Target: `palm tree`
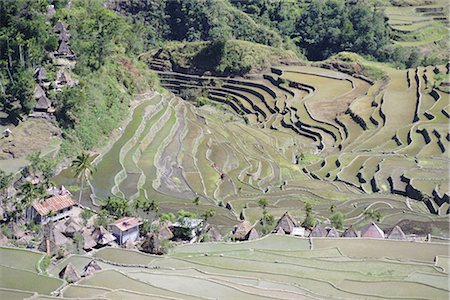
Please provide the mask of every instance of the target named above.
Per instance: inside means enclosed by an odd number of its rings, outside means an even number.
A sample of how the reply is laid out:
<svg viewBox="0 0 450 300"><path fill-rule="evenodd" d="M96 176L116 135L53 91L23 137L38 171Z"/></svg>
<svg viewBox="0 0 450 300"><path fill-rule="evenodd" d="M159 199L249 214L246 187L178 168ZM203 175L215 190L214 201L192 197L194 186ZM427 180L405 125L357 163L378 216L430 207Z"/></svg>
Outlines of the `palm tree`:
<svg viewBox="0 0 450 300"><path fill-rule="evenodd" d="M91 156L87 153L83 151L83 152L74 159L71 166L74 170L75 175L80 182L80 190L78 202L79 203L81 202L82 194L83 190L84 182L91 178L92 174L96 170L94 165L92 164L92 160Z"/></svg>

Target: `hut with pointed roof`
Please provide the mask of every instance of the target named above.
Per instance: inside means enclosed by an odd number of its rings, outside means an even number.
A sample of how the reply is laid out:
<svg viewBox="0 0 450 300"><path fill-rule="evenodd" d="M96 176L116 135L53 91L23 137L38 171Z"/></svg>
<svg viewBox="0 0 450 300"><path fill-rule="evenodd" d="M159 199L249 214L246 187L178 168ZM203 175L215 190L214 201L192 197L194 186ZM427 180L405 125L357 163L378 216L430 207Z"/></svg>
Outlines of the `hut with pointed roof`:
<svg viewBox="0 0 450 300"><path fill-rule="evenodd" d="M251 231L253 227L252 226L248 221L242 221L237 225L235 225L235 226L232 233L235 240L237 240L242 241L247 240L249 232Z"/></svg>
<svg viewBox="0 0 450 300"><path fill-rule="evenodd" d="M41 97L37 99L37 103L35 105L33 109L36 112L42 112L47 113L51 108L52 104L51 102L44 93Z"/></svg>
<svg viewBox="0 0 450 300"><path fill-rule="evenodd" d="M153 254L160 255L164 254L163 248L161 243L159 239L156 234L149 234L144 241L141 246L142 251L148 253Z"/></svg>
<svg viewBox="0 0 450 300"><path fill-rule="evenodd" d="M214 227L212 227L208 230L207 234L210 240L213 241L218 241L222 240L222 236L218 230Z"/></svg>
<svg viewBox="0 0 450 300"><path fill-rule="evenodd" d="M275 229L277 233L279 228L280 228L286 233L284 234L289 234L293 233L294 229L294 228L298 226L298 223L289 212L285 212L283 216L279 219Z"/></svg>
<svg viewBox="0 0 450 300"><path fill-rule="evenodd" d="M67 31L68 27L68 25L63 22L64 21L58 20L53 28L54 32L57 33L64 31Z"/></svg>
<svg viewBox="0 0 450 300"><path fill-rule="evenodd" d="M394 226L390 232L387 237L388 239L401 240L405 240L406 238L406 236L401 228L397 225L395 226Z"/></svg>
<svg viewBox="0 0 450 300"><path fill-rule="evenodd" d="M74 54L70 48L67 42L65 41L61 41L59 46L56 52L56 55L62 57L70 58L74 57Z"/></svg>
<svg viewBox="0 0 450 300"><path fill-rule="evenodd" d="M354 226L352 225L349 227L343 232L342 237L352 238L356 238L360 236L359 235Z"/></svg>
<svg viewBox="0 0 450 300"><path fill-rule="evenodd" d="M81 236L82 234L84 244L83 245L83 249L88 251L92 249L97 246L97 243L91 234L92 232L90 229L86 228L84 228L81 232Z"/></svg>
<svg viewBox="0 0 450 300"><path fill-rule="evenodd" d="M91 275L96 272L100 271L103 269L98 264L96 260L91 260L83 269L82 273L81 274L82 277L86 277Z"/></svg>
<svg viewBox="0 0 450 300"><path fill-rule="evenodd" d="M68 240L56 227L52 222L45 224L42 228L43 238L41 242L38 247L39 251L47 253L47 255L51 256L56 255L59 249L64 247L68 242Z"/></svg>
<svg viewBox="0 0 450 300"><path fill-rule="evenodd" d="M246 236L246 240L254 240L259 238L260 237L258 233L255 228L252 228Z"/></svg>
<svg viewBox="0 0 450 300"><path fill-rule="evenodd" d="M34 75L37 81L40 83L47 81L47 73L44 67L40 66L38 67L37 67L34 73Z"/></svg>
<svg viewBox="0 0 450 300"><path fill-rule="evenodd" d="M34 98L36 99L40 99L42 97L46 97L45 91L43 89L39 84L36 84L34 90Z"/></svg>
<svg viewBox="0 0 450 300"><path fill-rule="evenodd" d="M327 231L321 224L317 224L313 229L310 234L309 237L326 237L327 233Z"/></svg>
<svg viewBox="0 0 450 300"><path fill-rule="evenodd" d="M168 225L163 223L159 228L158 233L158 238L162 240L169 240L173 238L174 236L174 235L170 229Z"/></svg>
<svg viewBox="0 0 450 300"><path fill-rule="evenodd" d="M278 235L284 235L286 234L283 229L282 227L278 227L277 229L276 227L276 231L275 234Z"/></svg>
<svg viewBox="0 0 450 300"><path fill-rule="evenodd" d="M91 235L94 240L97 244L97 246L101 246L99 247L105 246L116 240L116 237L108 231L102 226L99 226L94 229Z"/></svg>
<svg viewBox="0 0 450 300"><path fill-rule="evenodd" d="M58 37L59 41L63 41L68 42L70 38L70 33L68 31L64 30L59 33L58 32Z"/></svg>
<svg viewBox="0 0 450 300"><path fill-rule="evenodd" d="M333 227L325 229L327 230L327 234L326 237L339 237L339 232L338 234L337 230Z"/></svg>
<svg viewBox="0 0 450 300"><path fill-rule="evenodd" d="M366 238L373 238L384 239L385 235L383 231L373 222L372 222L366 226L361 232L361 237Z"/></svg>
<svg viewBox="0 0 450 300"><path fill-rule="evenodd" d="M73 237L75 233L80 231L82 228L82 226L71 217L64 222L64 226L65 226L64 230L61 232L65 235L69 237Z"/></svg>
<svg viewBox="0 0 450 300"><path fill-rule="evenodd" d="M72 263L69 263L60 271L59 276L60 278L67 281L69 283L74 283L80 280L82 278L81 277L78 271L77 271Z"/></svg>

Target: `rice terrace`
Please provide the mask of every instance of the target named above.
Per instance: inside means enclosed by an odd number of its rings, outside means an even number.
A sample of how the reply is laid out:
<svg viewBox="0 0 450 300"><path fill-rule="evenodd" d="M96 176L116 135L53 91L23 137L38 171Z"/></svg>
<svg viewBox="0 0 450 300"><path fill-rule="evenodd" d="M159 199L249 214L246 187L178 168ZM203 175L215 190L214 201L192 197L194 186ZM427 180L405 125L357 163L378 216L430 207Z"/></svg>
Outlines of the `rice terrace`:
<svg viewBox="0 0 450 300"><path fill-rule="evenodd" d="M0 299L448 299L450 295L450 171L450 87L449 2L441 0L247 0L44 0L0 0L0 241Z"/></svg>

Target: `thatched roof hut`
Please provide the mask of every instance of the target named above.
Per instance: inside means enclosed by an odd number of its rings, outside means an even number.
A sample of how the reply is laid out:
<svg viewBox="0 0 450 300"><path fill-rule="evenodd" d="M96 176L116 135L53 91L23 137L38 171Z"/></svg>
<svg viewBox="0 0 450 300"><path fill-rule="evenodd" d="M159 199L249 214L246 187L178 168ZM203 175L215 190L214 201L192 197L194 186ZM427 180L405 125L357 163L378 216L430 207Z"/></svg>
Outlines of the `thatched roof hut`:
<svg viewBox="0 0 450 300"><path fill-rule="evenodd" d="M337 231L334 227L329 228L327 229L327 233L326 237L339 237L339 233Z"/></svg>
<svg viewBox="0 0 450 300"><path fill-rule="evenodd" d="M5 246L7 245L9 241L7 237L0 231L0 246Z"/></svg>
<svg viewBox="0 0 450 300"><path fill-rule="evenodd" d="M317 224L311 232L310 235L310 237L326 237L327 233L326 229L320 224Z"/></svg>
<svg viewBox="0 0 450 300"><path fill-rule="evenodd" d="M342 235L342 237L354 238L359 237L358 233L353 225L352 225L346 229Z"/></svg>
<svg viewBox="0 0 450 300"><path fill-rule="evenodd" d="M141 246L142 251L148 253L153 254L160 255L164 254L162 246L160 241L157 236L158 235L153 234L149 234L144 241Z"/></svg>
<svg viewBox="0 0 450 300"><path fill-rule="evenodd" d="M364 228L361 232L361 237L366 238L375 238L384 239L385 235L383 231L373 222L372 222Z"/></svg>
<svg viewBox="0 0 450 300"><path fill-rule="evenodd" d="M387 237L388 239L401 240L405 240L406 238L406 236L401 228L397 225L390 231L390 232Z"/></svg>
<svg viewBox="0 0 450 300"><path fill-rule="evenodd" d="M69 283L74 283L80 280L81 278L80 274L78 272L75 268L72 263L69 263L60 271L59 276L60 278L65 280Z"/></svg>
<svg viewBox="0 0 450 300"><path fill-rule="evenodd" d="M39 98L44 97L46 96L45 92L39 84L37 84L35 85L34 94L34 98L37 99L41 99Z"/></svg>
<svg viewBox="0 0 450 300"><path fill-rule="evenodd" d="M97 242L96 241L91 234L91 230L90 230L86 228L81 232L84 242L83 249L88 250L93 248L97 246Z"/></svg>
<svg viewBox="0 0 450 300"><path fill-rule="evenodd" d="M162 224L159 229L158 232L158 238L164 240L169 240L173 238L174 236L174 235L170 229L166 224Z"/></svg>
<svg viewBox="0 0 450 300"><path fill-rule="evenodd" d="M58 37L59 41L63 41L68 42L70 38L70 33L68 31L64 30L62 31L58 34Z"/></svg>
<svg viewBox="0 0 450 300"><path fill-rule="evenodd" d="M69 46L65 41L61 41L61 42L57 50L57 54L63 56L73 56L73 53Z"/></svg>
<svg viewBox="0 0 450 300"><path fill-rule="evenodd" d="M214 227L211 227L208 231L207 233L210 240L213 241L218 241L222 240L222 236L218 230Z"/></svg>
<svg viewBox="0 0 450 300"><path fill-rule="evenodd" d="M252 228L249 232L246 237L246 240L251 240L258 239L259 237L259 235L255 228Z"/></svg>
<svg viewBox="0 0 450 300"><path fill-rule="evenodd" d="M83 269L83 271L81 275L82 277L86 277L98 271L102 270L102 269L95 260L91 260Z"/></svg>
<svg viewBox="0 0 450 300"><path fill-rule="evenodd" d="M115 237L108 231L102 226L98 226L100 227L95 228L92 234L93 239L95 240L97 244L103 246L109 244L115 240L116 240L116 237Z"/></svg>
<svg viewBox="0 0 450 300"><path fill-rule="evenodd" d="M285 213L279 220L275 228L277 231L278 233L278 229L281 227L286 234L291 234L293 231L294 227L298 227L298 223L292 216L289 212L285 212Z"/></svg>
<svg viewBox="0 0 450 300"><path fill-rule="evenodd" d="M72 218L69 218L64 224L65 227L63 231L62 231L66 236L73 237L75 233L80 231L82 228L83 227Z"/></svg>
<svg viewBox="0 0 450 300"><path fill-rule="evenodd" d="M252 229L252 225L247 221L243 221L236 225L233 231L233 235L236 240L247 240L247 236L248 234Z"/></svg>
<svg viewBox="0 0 450 300"><path fill-rule="evenodd" d="M276 231L275 234L278 235L284 235L286 234L282 227L278 227L277 229L276 227Z"/></svg>
<svg viewBox="0 0 450 300"><path fill-rule="evenodd" d="M134 243L131 239L128 239L123 245L122 243L122 247L126 249L135 249L136 247Z"/></svg>
<svg viewBox="0 0 450 300"><path fill-rule="evenodd" d="M37 67L34 74L35 78L39 81L38 82L46 81L47 79L47 73L44 67L40 66L41 67Z"/></svg>
<svg viewBox="0 0 450 300"><path fill-rule="evenodd" d="M68 27L65 23L59 20L59 22L58 20L53 28L54 32L58 33L63 31L67 31Z"/></svg>
<svg viewBox="0 0 450 300"><path fill-rule="evenodd" d="M51 101L43 94L38 100L37 98L37 102L34 108L34 110L36 110L47 111L51 106Z"/></svg>

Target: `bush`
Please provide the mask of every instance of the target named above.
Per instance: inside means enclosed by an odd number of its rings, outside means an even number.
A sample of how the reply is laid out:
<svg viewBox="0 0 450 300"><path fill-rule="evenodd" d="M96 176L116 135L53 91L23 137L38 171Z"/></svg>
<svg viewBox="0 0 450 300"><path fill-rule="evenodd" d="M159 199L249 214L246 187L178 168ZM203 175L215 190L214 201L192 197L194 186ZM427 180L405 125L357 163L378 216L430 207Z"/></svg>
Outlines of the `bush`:
<svg viewBox="0 0 450 300"><path fill-rule="evenodd" d="M335 212L331 217L331 224L337 228L338 229L342 229L344 224L344 214L341 212Z"/></svg>

